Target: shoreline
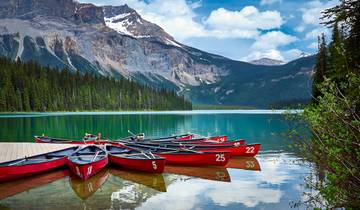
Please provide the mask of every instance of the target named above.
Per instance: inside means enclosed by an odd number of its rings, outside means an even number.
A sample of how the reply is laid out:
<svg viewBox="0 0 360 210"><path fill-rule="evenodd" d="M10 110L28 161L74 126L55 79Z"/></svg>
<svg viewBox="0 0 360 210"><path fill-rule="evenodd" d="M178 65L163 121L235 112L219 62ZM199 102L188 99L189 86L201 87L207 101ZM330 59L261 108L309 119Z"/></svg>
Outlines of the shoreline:
<svg viewBox="0 0 360 210"><path fill-rule="evenodd" d="M286 114L296 114L304 112L300 109L287 110L283 109L274 110L266 109L256 109L252 110L195 110L161 111L94 111L64 112L6 112L0 113L0 118L24 117L40 117L53 116L76 115L164 115L168 114L173 115L183 115L206 114Z"/></svg>

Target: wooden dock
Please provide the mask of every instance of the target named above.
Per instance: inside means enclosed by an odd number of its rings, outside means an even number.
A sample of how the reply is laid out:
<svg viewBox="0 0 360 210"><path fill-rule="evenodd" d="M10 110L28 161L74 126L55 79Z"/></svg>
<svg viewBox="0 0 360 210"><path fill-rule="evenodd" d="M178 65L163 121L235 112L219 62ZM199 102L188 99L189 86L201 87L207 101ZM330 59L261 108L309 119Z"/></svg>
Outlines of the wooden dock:
<svg viewBox="0 0 360 210"><path fill-rule="evenodd" d="M50 152L59 150L67 148L74 146L75 145L67 144L58 144L36 143L19 143L1 142L0 145L0 163L17 159L31 156Z"/></svg>

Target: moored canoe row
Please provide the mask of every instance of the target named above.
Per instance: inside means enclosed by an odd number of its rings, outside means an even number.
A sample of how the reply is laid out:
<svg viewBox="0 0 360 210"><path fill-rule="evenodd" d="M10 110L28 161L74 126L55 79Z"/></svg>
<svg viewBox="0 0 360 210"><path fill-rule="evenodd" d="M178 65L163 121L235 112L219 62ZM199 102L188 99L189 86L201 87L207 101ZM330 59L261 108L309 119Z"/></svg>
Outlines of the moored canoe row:
<svg viewBox="0 0 360 210"><path fill-rule="evenodd" d="M232 156L255 156L258 152L260 148L260 144L246 144L244 140L227 141L227 136L222 136L205 138L203 137L198 138L193 134L176 135L165 137L148 139L144 138L144 134L136 135L113 141L101 139L101 134L96 135L86 134L82 141L79 141L41 136L34 136L36 143L53 143L74 144L74 147L45 154L39 155L2 163L0 163L0 182L14 179L39 173L63 166L67 165L74 174L80 178L86 180L96 174L109 163L114 165L133 170L138 170L153 173L163 173L165 164L174 165L197 166L226 166Z"/></svg>

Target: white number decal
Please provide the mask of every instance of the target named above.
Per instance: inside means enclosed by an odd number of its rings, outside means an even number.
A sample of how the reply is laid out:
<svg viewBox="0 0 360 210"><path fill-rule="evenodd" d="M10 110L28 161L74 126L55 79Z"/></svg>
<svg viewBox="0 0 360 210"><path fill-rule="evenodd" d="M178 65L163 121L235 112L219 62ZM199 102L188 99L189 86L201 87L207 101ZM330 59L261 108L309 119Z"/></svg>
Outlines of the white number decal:
<svg viewBox="0 0 360 210"><path fill-rule="evenodd" d="M219 142L224 142L225 141L225 137L221 137L219 140Z"/></svg>
<svg viewBox="0 0 360 210"><path fill-rule="evenodd" d="M216 161L219 162L224 162L225 161L225 157L224 154L216 154Z"/></svg>
<svg viewBox="0 0 360 210"><path fill-rule="evenodd" d="M254 153L254 147L246 147L246 153Z"/></svg>
<svg viewBox="0 0 360 210"><path fill-rule="evenodd" d="M157 169L157 165L155 161L152 161L152 166L155 171Z"/></svg>
<svg viewBox="0 0 360 210"><path fill-rule="evenodd" d="M252 161L246 161L246 168L254 168L255 167L255 163Z"/></svg>
<svg viewBox="0 0 360 210"><path fill-rule="evenodd" d="M89 166L88 168L88 172L87 172L89 176L91 174L92 170L92 166Z"/></svg>

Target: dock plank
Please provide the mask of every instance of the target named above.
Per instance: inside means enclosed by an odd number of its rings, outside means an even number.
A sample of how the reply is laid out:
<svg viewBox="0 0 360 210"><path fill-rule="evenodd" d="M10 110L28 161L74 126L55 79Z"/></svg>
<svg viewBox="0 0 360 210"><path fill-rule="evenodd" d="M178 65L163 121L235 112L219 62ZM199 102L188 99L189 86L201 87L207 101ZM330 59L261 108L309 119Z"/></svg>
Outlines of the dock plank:
<svg viewBox="0 0 360 210"><path fill-rule="evenodd" d="M65 144L57 144L35 143L21 143L5 142L1 142L0 145L0 163L9 161L17 159L36 155L46 153L72 147L75 145Z"/></svg>

